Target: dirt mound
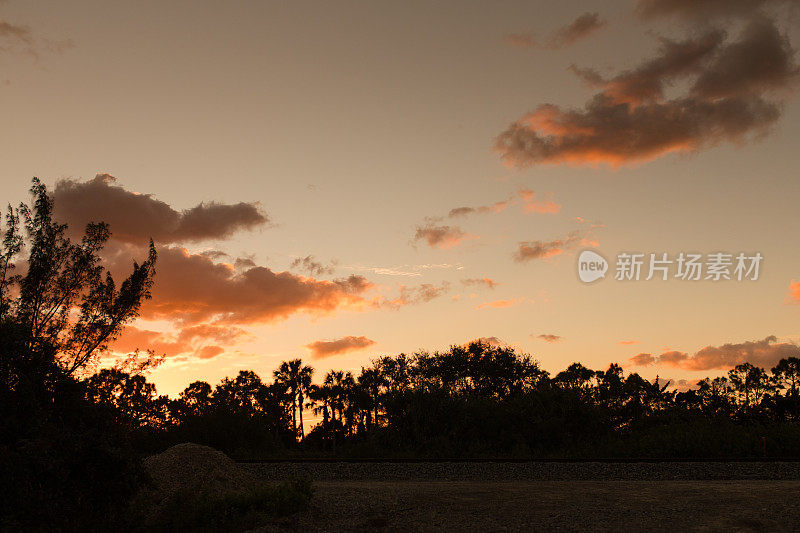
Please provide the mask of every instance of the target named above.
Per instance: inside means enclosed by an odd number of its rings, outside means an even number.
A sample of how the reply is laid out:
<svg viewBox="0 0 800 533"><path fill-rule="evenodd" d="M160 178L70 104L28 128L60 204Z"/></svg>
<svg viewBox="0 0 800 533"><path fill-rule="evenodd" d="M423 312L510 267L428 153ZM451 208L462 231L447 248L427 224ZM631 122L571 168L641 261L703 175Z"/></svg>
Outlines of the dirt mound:
<svg viewBox="0 0 800 533"><path fill-rule="evenodd" d="M185 490L216 494L249 490L257 485L257 478L251 473L241 468L224 453L209 447L191 443L185 443L174 446L159 454L146 458L143 463L145 469L153 481L157 490L164 496L178 491Z"/></svg>

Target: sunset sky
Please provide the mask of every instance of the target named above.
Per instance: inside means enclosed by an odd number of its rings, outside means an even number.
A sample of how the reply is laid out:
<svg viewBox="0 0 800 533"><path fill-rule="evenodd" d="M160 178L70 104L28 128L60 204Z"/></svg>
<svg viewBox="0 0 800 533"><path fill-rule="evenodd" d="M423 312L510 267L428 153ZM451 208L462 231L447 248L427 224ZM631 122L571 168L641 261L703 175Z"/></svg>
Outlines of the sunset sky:
<svg viewBox="0 0 800 533"><path fill-rule="evenodd" d="M496 1L492 2L39 1L0 0L0 197L4 204L26 200L31 176L38 176L54 191L58 216L77 231L89 220L105 220L114 234L105 256L120 277L153 237L160 252L153 298L116 346L118 351L151 348L168 357L151 375L161 393L175 394L197 378L211 382L248 368L267 378L280 361L300 356L316 368L318 378L331 368L358 370L376 356L439 350L485 336L532 354L552 374L576 360L597 370L617 361L628 371L692 383L748 359L767 368L800 348L800 245L800 182L798 178L800 2L789 0ZM758 281L614 281L614 259L620 253L759 253L764 257ZM606 279L585 285L577 278L577 255L591 248L612 262Z"/></svg>

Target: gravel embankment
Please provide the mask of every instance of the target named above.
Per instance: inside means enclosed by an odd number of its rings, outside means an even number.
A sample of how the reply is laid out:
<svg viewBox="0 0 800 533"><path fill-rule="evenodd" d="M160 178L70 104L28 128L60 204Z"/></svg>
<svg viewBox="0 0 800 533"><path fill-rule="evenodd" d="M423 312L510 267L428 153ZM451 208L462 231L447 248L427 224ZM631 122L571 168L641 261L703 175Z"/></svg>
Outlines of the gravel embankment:
<svg viewBox="0 0 800 533"><path fill-rule="evenodd" d="M265 480L283 480L290 476L306 475L315 481L362 481L367 480L390 481L580 481L691 480L800 480L800 462L646 462L624 463L590 462L571 463L561 462L379 462L306 462L302 463L278 462L274 463L238 463L242 468Z"/></svg>
<svg viewBox="0 0 800 533"><path fill-rule="evenodd" d="M441 531L465 532L592 531L725 532L800 531L800 508L793 499L800 488L799 481L740 480L732 481L510 481L502 482L450 481L325 481L315 483L315 492L310 508L279 523L267 524L256 530L260 533L295 531L341 532L388 531L418 532Z"/></svg>

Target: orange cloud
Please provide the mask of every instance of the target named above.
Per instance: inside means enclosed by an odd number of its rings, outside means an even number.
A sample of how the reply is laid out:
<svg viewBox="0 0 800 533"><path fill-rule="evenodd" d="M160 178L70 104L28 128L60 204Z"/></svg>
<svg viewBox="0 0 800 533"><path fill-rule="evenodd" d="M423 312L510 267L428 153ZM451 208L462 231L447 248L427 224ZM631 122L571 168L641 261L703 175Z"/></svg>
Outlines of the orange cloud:
<svg viewBox="0 0 800 533"><path fill-rule="evenodd" d="M648 353L640 353L628 359L630 363L635 366L648 366L654 364L656 360L652 354Z"/></svg>
<svg viewBox="0 0 800 533"><path fill-rule="evenodd" d="M800 281L796 281L792 280L789 287L788 297L796 301L800 302Z"/></svg>
<svg viewBox="0 0 800 533"><path fill-rule="evenodd" d="M226 325L233 324L267 323L284 319L295 313L326 314L345 309L359 309L369 305L364 294L374 286L363 277L354 275L344 278L330 281L301 276L288 272L275 272L264 266L245 267L239 270L228 264L215 262L207 256L192 253L181 247L159 247L156 277L151 299L142 306L141 316L146 319L169 320L191 325L209 322ZM118 265L127 265L129 248L123 248L113 260Z"/></svg>
<svg viewBox="0 0 800 533"><path fill-rule="evenodd" d="M131 353L141 350L151 350L158 355L164 355L169 357L180 356L193 356L201 358L209 358L218 355L225 350L217 344L232 345L249 336L247 332L240 328L231 326L220 326L208 324L201 324L194 326L184 327L175 332L165 332L142 329L132 326L127 326L120 337L111 345L109 351L115 353Z"/></svg>
<svg viewBox="0 0 800 533"><path fill-rule="evenodd" d="M748 362L754 365L769 368L773 366L781 359L791 357L800 357L800 346L792 343L778 343L776 336L769 336L762 340L739 343L730 343L719 346L706 346L692 355L678 351L667 351L657 356L649 354L639 354L629 360L633 365L643 366L651 364L658 364L686 370L702 371L709 370L726 370L743 363Z"/></svg>
<svg viewBox="0 0 800 533"><path fill-rule="evenodd" d="M151 238L158 243L194 242L210 239L224 239L241 230L248 230L269 224L269 220L256 203L221 204L214 202L202 203L189 209L179 212L164 202L154 198L150 195L131 192L116 184L116 178L107 174L98 174L94 179L84 182L65 179L58 182L53 191L55 219L68 224L73 233L80 234L88 222L105 222L109 224L113 240L129 243L147 243Z"/></svg>
<svg viewBox="0 0 800 533"><path fill-rule="evenodd" d="M641 342L637 340L624 340L617 343L620 345L629 345L638 344Z"/></svg>
<svg viewBox="0 0 800 533"><path fill-rule="evenodd" d="M523 207L526 212L557 214L560 210L562 205L553 202L551 193L549 198L541 201L537 199L537 193L529 189L522 188L517 192L524 202Z"/></svg>
<svg viewBox="0 0 800 533"><path fill-rule="evenodd" d="M364 336L348 336L330 341L315 341L305 346L311 350L312 357L317 358L321 358L363 349L376 344L376 342Z"/></svg>
<svg viewBox="0 0 800 533"><path fill-rule="evenodd" d="M505 308L513 306L524 301L524 298L512 298L514 299L503 300L499 300L488 302L483 303L477 306L476 309L495 308Z"/></svg>
<svg viewBox="0 0 800 533"><path fill-rule="evenodd" d="M202 348L200 350L197 354L198 358L203 359L207 359L215 357L220 354L224 353L224 348L220 346L213 346L209 345Z"/></svg>

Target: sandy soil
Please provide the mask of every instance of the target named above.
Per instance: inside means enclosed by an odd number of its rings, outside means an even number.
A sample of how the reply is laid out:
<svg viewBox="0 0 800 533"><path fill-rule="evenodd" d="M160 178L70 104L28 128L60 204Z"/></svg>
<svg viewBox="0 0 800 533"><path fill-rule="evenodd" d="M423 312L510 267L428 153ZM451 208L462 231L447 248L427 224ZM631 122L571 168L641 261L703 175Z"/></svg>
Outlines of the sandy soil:
<svg viewBox="0 0 800 533"><path fill-rule="evenodd" d="M800 531L800 506L797 499L800 481L741 480L737 481L382 481L321 481L315 483L315 496L309 510L258 531L300 530L307 531L515 531L548 530L637 531Z"/></svg>

